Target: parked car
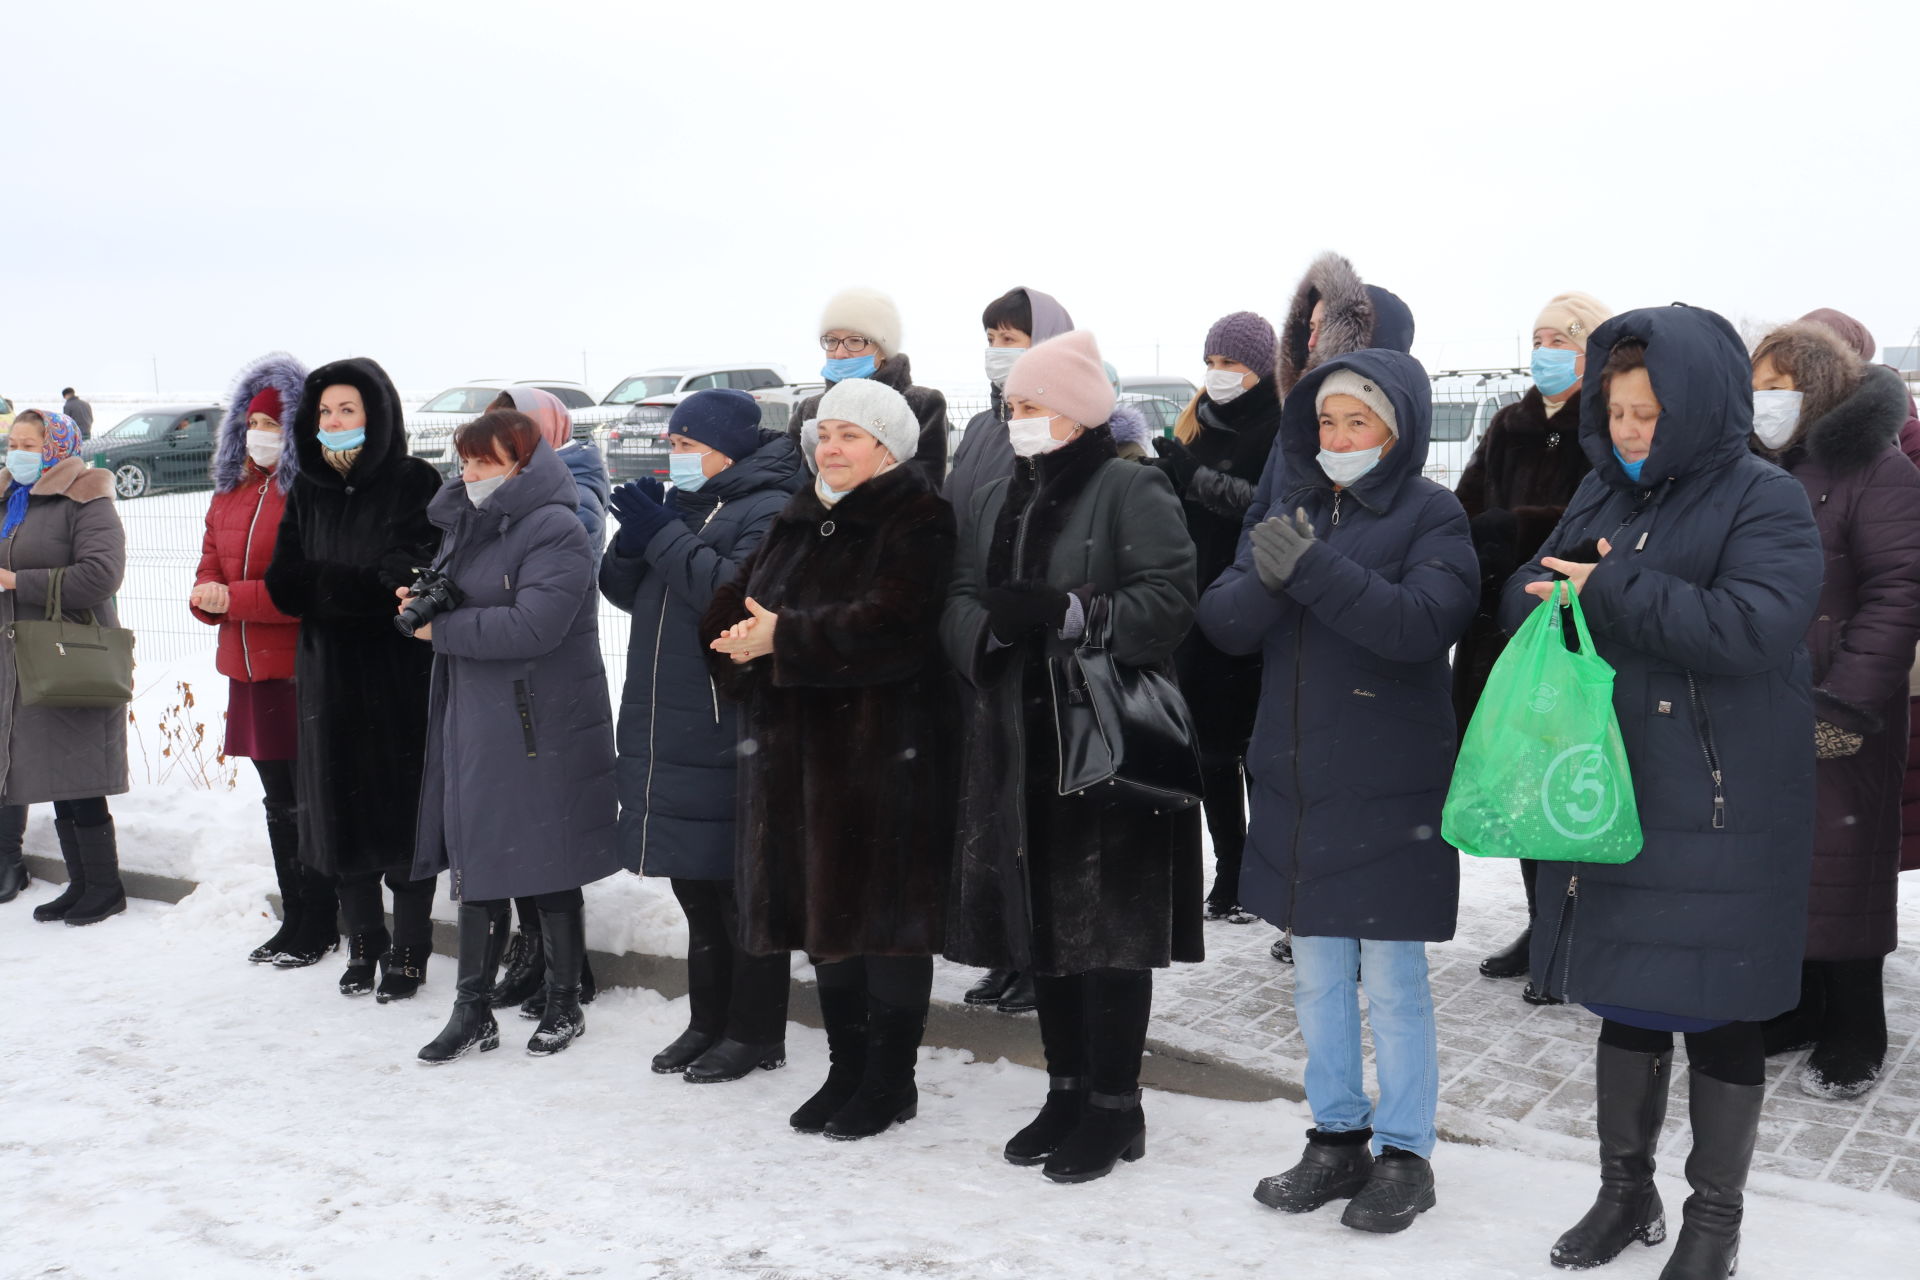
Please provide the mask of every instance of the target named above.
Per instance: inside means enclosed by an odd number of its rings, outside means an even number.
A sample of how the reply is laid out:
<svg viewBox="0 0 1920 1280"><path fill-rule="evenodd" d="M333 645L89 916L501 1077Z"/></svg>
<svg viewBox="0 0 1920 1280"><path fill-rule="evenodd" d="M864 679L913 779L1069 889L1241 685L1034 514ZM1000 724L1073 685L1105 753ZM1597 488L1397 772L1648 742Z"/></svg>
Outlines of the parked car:
<svg viewBox="0 0 1920 1280"><path fill-rule="evenodd" d="M217 405L186 405L143 410L125 418L110 429L81 444L81 453L95 466L112 471L117 499L128 500L164 489L191 489L211 487L209 470L217 432L225 410Z"/></svg>
<svg viewBox="0 0 1920 1280"><path fill-rule="evenodd" d="M1191 401L1197 391L1196 385L1187 379L1172 375L1122 375L1117 379L1119 395L1123 398L1138 396L1157 397L1174 401L1183 408Z"/></svg>
<svg viewBox="0 0 1920 1280"><path fill-rule="evenodd" d="M10 427L14 414L14 407L11 401L4 397L0 397L0 429Z"/></svg>
<svg viewBox="0 0 1920 1280"><path fill-rule="evenodd" d="M1181 414L1191 399L1191 394L1187 399L1177 400L1157 395L1145 395L1124 391L1119 402L1139 411L1145 418L1150 429L1159 437L1170 438Z"/></svg>
<svg viewBox="0 0 1920 1280"><path fill-rule="evenodd" d="M608 398L627 393L644 382L654 387L633 400L622 419L601 429L598 437L611 482L617 484L642 476L665 477L669 472L666 426L676 405L699 390L728 387L747 391L761 406L763 428L785 429L796 401L823 389L823 384L787 384L778 365L722 368L706 366L659 370L626 379ZM676 384L671 390L658 390L670 382Z"/></svg>
<svg viewBox="0 0 1920 1280"><path fill-rule="evenodd" d="M476 379L440 392L407 415L406 427L410 451L449 476L458 467L451 451L451 436L456 429L480 414L508 387L533 385L554 395L569 409L576 439L591 440L597 427L619 413L615 410L598 412L600 407L583 384L566 380L500 379Z"/></svg>
<svg viewBox="0 0 1920 1280"><path fill-rule="evenodd" d="M607 406L620 405L633 406L657 396L716 388L731 388L753 393L778 391L789 386L783 366L767 362L739 362L734 364L662 367L623 379L601 403Z"/></svg>
<svg viewBox="0 0 1920 1280"><path fill-rule="evenodd" d="M1438 371L1430 376L1432 388L1432 425L1425 474L1450 488L1455 486L1498 410L1521 400L1532 384L1530 373L1522 369L1506 368Z"/></svg>

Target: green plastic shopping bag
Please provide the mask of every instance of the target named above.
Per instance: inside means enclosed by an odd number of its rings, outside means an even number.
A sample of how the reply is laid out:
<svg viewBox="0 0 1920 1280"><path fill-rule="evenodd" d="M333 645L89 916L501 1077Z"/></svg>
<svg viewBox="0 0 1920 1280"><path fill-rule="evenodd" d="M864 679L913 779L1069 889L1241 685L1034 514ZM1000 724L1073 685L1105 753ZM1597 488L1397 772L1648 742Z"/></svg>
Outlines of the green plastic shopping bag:
<svg viewBox="0 0 1920 1280"><path fill-rule="evenodd" d="M1452 846L1475 856L1608 863L1624 863L1638 855L1643 841L1626 753L1612 701L1614 670L1596 653L1576 595L1561 582L1553 597L1535 609L1498 658L1463 740L1443 812L1442 835ZM1570 614L1579 640L1579 653L1568 650L1563 627Z"/></svg>

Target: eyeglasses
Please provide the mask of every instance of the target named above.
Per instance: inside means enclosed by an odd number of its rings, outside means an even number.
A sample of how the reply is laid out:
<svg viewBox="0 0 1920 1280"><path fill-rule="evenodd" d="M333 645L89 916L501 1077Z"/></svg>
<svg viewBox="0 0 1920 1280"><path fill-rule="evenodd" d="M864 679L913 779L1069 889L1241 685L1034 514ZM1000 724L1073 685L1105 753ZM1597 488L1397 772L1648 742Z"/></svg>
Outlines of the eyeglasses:
<svg viewBox="0 0 1920 1280"><path fill-rule="evenodd" d="M819 341L824 352L831 353L838 348L852 355L858 355L867 351L873 344L868 338L857 336L839 338L823 335Z"/></svg>

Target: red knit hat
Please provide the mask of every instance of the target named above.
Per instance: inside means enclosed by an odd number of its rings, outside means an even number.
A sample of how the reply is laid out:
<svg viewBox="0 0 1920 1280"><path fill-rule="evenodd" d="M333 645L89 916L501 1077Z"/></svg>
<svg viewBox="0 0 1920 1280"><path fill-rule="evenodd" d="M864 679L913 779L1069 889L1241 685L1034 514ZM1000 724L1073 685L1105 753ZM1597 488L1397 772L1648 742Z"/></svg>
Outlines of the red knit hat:
<svg viewBox="0 0 1920 1280"><path fill-rule="evenodd" d="M255 393L248 403L247 410L248 419L255 413L265 414L277 423L280 421L283 405L280 392L276 388L266 387Z"/></svg>

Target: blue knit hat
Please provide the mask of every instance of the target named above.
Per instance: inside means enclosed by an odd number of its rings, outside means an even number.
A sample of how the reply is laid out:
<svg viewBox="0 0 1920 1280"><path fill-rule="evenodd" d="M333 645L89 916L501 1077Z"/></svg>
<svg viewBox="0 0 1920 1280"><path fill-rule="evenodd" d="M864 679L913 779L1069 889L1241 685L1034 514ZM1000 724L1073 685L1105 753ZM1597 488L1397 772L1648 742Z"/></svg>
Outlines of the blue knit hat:
<svg viewBox="0 0 1920 1280"><path fill-rule="evenodd" d="M741 390L716 388L697 391L673 409L667 432L689 438L737 461L755 452L763 441L761 426L761 406L747 393Z"/></svg>

